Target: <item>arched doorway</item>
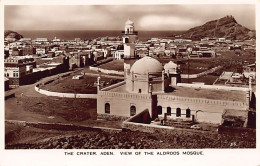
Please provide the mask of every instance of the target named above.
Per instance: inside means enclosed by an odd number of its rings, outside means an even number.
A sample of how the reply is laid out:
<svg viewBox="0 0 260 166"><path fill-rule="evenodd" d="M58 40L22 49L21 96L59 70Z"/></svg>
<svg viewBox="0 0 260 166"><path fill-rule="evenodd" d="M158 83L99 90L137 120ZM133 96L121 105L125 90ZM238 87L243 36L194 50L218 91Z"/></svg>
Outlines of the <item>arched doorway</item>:
<svg viewBox="0 0 260 166"><path fill-rule="evenodd" d="M167 115L170 116L171 116L171 107L167 107Z"/></svg>
<svg viewBox="0 0 260 166"><path fill-rule="evenodd" d="M125 38L125 43L129 43L129 38ZM128 30L128 32L129 32L129 31Z"/></svg>
<svg viewBox="0 0 260 166"><path fill-rule="evenodd" d="M105 113L110 114L110 104L109 103L105 103Z"/></svg>
<svg viewBox="0 0 260 166"><path fill-rule="evenodd" d="M157 106L158 115L162 115L162 106Z"/></svg>
<svg viewBox="0 0 260 166"><path fill-rule="evenodd" d="M186 118L190 118L191 116L191 111L188 107L188 109L186 109Z"/></svg>
<svg viewBox="0 0 260 166"><path fill-rule="evenodd" d="M178 108L176 110L176 117L181 117L181 110L182 109Z"/></svg>
<svg viewBox="0 0 260 166"><path fill-rule="evenodd" d="M130 108L130 116L134 116L136 113L136 108L133 104Z"/></svg>

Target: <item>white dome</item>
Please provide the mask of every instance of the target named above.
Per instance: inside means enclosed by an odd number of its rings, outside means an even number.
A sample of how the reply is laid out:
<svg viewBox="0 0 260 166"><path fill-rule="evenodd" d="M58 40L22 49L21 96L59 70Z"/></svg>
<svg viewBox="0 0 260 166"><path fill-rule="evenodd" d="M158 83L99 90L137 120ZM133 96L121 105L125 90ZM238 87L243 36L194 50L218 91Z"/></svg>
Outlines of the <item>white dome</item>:
<svg viewBox="0 0 260 166"><path fill-rule="evenodd" d="M168 63L164 65L164 68L165 70L170 69L177 68L178 66L178 65L171 61L169 62Z"/></svg>
<svg viewBox="0 0 260 166"><path fill-rule="evenodd" d="M130 72L138 73L139 74L145 74L158 72L162 72L163 70L162 64L157 60L151 57L147 56L144 57L134 63L131 68Z"/></svg>
<svg viewBox="0 0 260 166"><path fill-rule="evenodd" d="M134 22L129 19L128 19L125 24L128 25L129 25L133 26L134 24Z"/></svg>

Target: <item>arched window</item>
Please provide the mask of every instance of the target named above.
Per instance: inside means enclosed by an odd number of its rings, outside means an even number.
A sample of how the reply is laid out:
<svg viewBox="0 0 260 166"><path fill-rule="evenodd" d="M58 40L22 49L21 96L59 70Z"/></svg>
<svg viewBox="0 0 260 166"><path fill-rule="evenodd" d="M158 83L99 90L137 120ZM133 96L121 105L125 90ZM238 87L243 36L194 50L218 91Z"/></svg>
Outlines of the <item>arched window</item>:
<svg viewBox="0 0 260 166"><path fill-rule="evenodd" d="M171 113L171 107L167 107L167 115L169 115L170 117Z"/></svg>
<svg viewBox="0 0 260 166"><path fill-rule="evenodd" d="M105 103L105 113L111 114L110 113L110 104L109 103Z"/></svg>
<svg viewBox="0 0 260 166"><path fill-rule="evenodd" d="M181 110L182 109L178 108L176 110L176 117L181 117Z"/></svg>
<svg viewBox="0 0 260 166"><path fill-rule="evenodd" d="M136 113L136 107L132 105L130 108L130 116L134 116Z"/></svg>
<svg viewBox="0 0 260 166"><path fill-rule="evenodd" d="M158 115L162 115L162 106L159 106L157 107Z"/></svg>
<svg viewBox="0 0 260 166"><path fill-rule="evenodd" d="M191 110L189 109L190 108L186 109L186 118L190 118L191 114Z"/></svg>

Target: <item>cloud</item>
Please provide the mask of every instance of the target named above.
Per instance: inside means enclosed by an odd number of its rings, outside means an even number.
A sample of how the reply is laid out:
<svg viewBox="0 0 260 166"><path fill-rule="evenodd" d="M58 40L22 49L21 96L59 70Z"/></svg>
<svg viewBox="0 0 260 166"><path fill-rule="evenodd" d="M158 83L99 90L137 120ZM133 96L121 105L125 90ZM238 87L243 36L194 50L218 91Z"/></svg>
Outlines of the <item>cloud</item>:
<svg viewBox="0 0 260 166"><path fill-rule="evenodd" d="M12 12L10 15L6 14L6 27L11 25L19 29L46 29L50 30L57 29L82 29L90 27L96 27L103 26L104 20L111 21L109 15L100 11L96 10L94 6L83 6L85 7L77 6L21 6L16 12Z"/></svg>
<svg viewBox="0 0 260 166"><path fill-rule="evenodd" d="M255 12L254 5L233 5L229 4L219 5L186 5L181 5L43 5L39 6L21 5L15 5L5 6L5 29L20 30L121 30L124 28L124 24L128 17L129 17L135 22L136 30L186 30L195 26L197 26L211 20L217 19L229 15L233 15L239 23L249 28L254 28L255 24Z"/></svg>
<svg viewBox="0 0 260 166"><path fill-rule="evenodd" d="M188 27L195 26L199 21L195 19L193 19L182 17L167 15L147 15L145 16L144 16L139 20L138 25L143 29L147 29L147 28L155 30L161 30L159 29L166 30L185 30ZM185 29L183 29L184 27Z"/></svg>

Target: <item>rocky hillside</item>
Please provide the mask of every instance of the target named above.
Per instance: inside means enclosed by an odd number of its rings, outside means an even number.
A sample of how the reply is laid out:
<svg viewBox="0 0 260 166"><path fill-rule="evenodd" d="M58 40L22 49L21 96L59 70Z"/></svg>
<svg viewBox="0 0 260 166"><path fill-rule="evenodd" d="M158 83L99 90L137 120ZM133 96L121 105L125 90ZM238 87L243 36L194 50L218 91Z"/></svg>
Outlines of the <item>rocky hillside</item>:
<svg viewBox="0 0 260 166"><path fill-rule="evenodd" d="M53 129L44 129L25 126L17 126L7 123L7 128L5 136L6 143L5 148L8 149L184 149L193 149L216 148L256 148L256 140L255 131L250 131L235 133L232 132L219 134L212 132L205 132L182 130L177 130L172 133L166 133L162 134L158 132L156 133L147 133L136 131L124 131L103 130L91 128L82 130L77 130L61 129L57 130Z"/></svg>
<svg viewBox="0 0 260 166"><path fill-rule="evenodd" d="M9 31L5 31L4 34L4 38L16 38L18 40L24 37L20 34L16 32L8 30Z"/></svg>
<svg viewBox="0 0 260 166"><path fill-rule="evenodd" d="M248 39L255 38L255 31L253 31L237 23L237 22L233 16L227 16L222 18L208 22L203 25L192 28L185 32L181 37L190 38L194 40L200 40L201 38L208 37L224 38L234 40L243 40Z"/></svg>

